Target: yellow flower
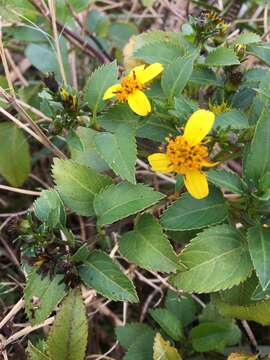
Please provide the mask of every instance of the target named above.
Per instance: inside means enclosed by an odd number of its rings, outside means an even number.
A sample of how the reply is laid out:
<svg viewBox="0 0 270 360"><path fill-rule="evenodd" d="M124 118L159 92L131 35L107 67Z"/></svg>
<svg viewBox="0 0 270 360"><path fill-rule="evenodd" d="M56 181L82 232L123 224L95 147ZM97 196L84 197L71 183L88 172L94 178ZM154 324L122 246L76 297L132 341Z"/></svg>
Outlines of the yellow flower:
<svg viewBox="0 0 270 360"><path fill-rule="evenodd" d="M166 153L155 153L149 156L148 159L153 171L165 173L173 172L184 175L184 182L188 191L194 198L201 199L207 196L209 192L207 178L206 174L202 170L203 167L211 167L217 164L208 160L208 150L202 141L204 137L208 134L214 124L215 116L213 112L201 109L193 113L187 122L182 136L177 136L175 139L171 138L168 139L168 144L166 148Z"/></svg>
<svg viewBox="0 0 270 360"><path fill-rule="evenodd" d="M103 97L103 100L107 100L115 96L119 102L127 102L131 109L137 114L142 116L146 116L151 110L151 105L148 99L142 90L144 90L146 83L150 81L160 74L163 70L163 65L159 63L155 63L145 68L145 65L141 65L136 67L131 70L129 74L122 79L120 83L112 86L107 89Z"/></svg>

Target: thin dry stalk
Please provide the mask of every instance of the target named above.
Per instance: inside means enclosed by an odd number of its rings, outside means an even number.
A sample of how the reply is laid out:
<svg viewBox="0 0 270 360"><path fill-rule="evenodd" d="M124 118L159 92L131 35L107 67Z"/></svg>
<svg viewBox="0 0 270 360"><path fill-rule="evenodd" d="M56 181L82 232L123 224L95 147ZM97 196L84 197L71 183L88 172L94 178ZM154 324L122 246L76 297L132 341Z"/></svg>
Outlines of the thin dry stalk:
<svg viewBox="0 0 270 360"><path fill-rule="evenodd" d="M49 0L48 2L51 16L51 20L53 31L54 41L55 43L56 55L60 70L61 76L63 80L65 86L67 85L67 81L64 66L61 51L59 41L57 29L56 20L55 4L55 0Z"/></svg>
<svg viewBox="0 0 270 360"><path fill-rule="evenodd" d="M13 187L8 186L4 185L0 185L0 189L14 192L19 193L26 195L36 196L40 196L41 192L29 190Z"/></svg>
<svg viewBox="0 0 270 360"><path fill-rule="evenodd" d="M10 76L10 72L9 70L7 61L3 44L2 37L2 19L0 15L0 54L2 61L6 77L8 83L9 89L14 98L16 97L15 92L12 81Z"/></svg>
<svg viewBox="0 0 270 360"><path fill-rule="evenodd" d="M12 318L24 307L24 300L21 298L13 307L7 315L1 320L0 325L0 329Z"/></svg>

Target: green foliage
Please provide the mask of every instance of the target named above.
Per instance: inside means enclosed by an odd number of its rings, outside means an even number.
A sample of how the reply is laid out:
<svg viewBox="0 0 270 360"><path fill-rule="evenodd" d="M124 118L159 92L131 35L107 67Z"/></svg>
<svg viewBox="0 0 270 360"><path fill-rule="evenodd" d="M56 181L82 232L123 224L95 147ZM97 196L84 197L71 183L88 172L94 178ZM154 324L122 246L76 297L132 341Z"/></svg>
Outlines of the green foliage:
<svg viewBox="0 0 270 360"><path fill-rule="evenodd" d="M122 360L142 360L140 359L149 360L153 360L153 345L155 333L149 326L139 323L131 323L124 326L120 326L116 328L116 332L117 338L120 343L127 351Z"/></svg>
<svg viewBox="0 0 270 360"><path fill-rule="evenodd" d="M135 24L130 23L126 23L122 22L124 23L113 23L109 28L109 36L116 46L118 48L122 49L128 41L129 39L132 35L136 35L138 32L138 30Z"/></svg>
<svg viewBox="0 0 270 360"><path fill-rule="evenodd" d="M108 18L100 12L97 10L92 10L88 13L87 20L87 29L92 33L96 33L97 35L102 37L107 35L110 23Z"/></svg>
<svg viewBox="0 0 270 360"><path fill-rule="evenodd" d="M165 95L170 99L181 94L187 83L190 78L193 69L194 55L189 55L187 56L178 58L166 67L163 73L161 83L162 88Z"/></svg>
<svg viewBox="0 0 270 360"><path fill-rule="evenodd" d="M98 132L90 128L83 127L79 127L76 132L77 137L76 141L68 141L69 148L71 152L71 159L75 161L75 162L79 164L84 165L97 171L104 171L108 169L108 166L105 161L101 158L96 149L94 140L97 133Z"/></svg>
<svg viewBox="0 0 270 360"><path fill-rule="evenodd" d="M55 49L51 43L43 44L45 43L30 43L25 50L25 54L26 56L32 64L34 66L40 71L44 73L49 72L54 72L59 80L61 79L61 75L58 61L57 60ZM66 43L63 41L61 41L61 52L64 64L65 72L67 76L69 68L68 64L68 60Z"/></svg>
<svg viewBox="0 0 270 360"><path fill-rule="evenodd" d="M218 294L213 297L215 303L218 308L219 312L224 316L229 317L233 317L244 320L248 320L257 322L263 325L270 325L270 312L269 310L270 300L265 300L254 302L254 304L246 305L232 305L228 303L221 300Z"/></svg>
<svg viewBox="0 0 270 360"><path fill-rule="evenodd" d="M172 272L177 270L177 257L172 248L167 238L163 233L158 221L149 214L144 214L136 223L133 231L125 233L121 239L120 246L120 251L122 255L130 261L144 268L152 270L167 272Z"/></svg>
<svg viewBox="0 0 270 360"><path fill-rule="evenodd" d="M256 183L266 172L270 171L270 145L269 141L270 131L270 126L268 114L268 109L269 108L265 107L262 112L258 120L253 138L247 154L246 160L244 165L245 167L245 174L247 181L252 181L252 180ZM264 146L261 145L264 144Z"/></svg>
<svg viewBox="0 0 270 360"><path fill-rule="evenodd" d="M79 290L72 290L64 301L56 318L52 328L50 331L47 342L49 355L51 360L84 360L85 356L88 333L87 320L85 307Z"/></svg>
<svg viewBox="0 0 270 360"><path fill-rule="evenodd" d="M112 182L108 176L101 175L87 167L76 163L71 160L65 160L55 159L52 171L55 182L62 199L66 205L79 214L87 216L94 215L93 202L95 195Z"/></svg>
<svg viewBox="0 0 270 360"><path fill-rule="evenodd" d="M112 132L116 132L119 126L126 124L130 126L130 128L135 128L139 126L138 120L139 116L132 112L129 107L125 104L120 103L111 107L107 112L103 114L98 118L98 122L102 127L108 131Z"/></svg>
<svg viewBox="0 0 270 360"><path fill-rule="evenodd" d="M164 65L168 65L172 61L183 55L181 48L169 42L165 41L153 41L145 45L136 51L135 51L133 56L138 59L145 61L147 63L153 63L158 62Z"/></svg>
<svg viewBox="0 0 270 360"><path fill-rule="evenodd" d="M263 62L269 66L270 66L270 44L268 43L265 43L261 44L253 44L249 45L247 49L248 53L249 53L255 56Z"/></svg>
<svg viewBox="0 0 270 360"><path fill-rule="evenodd" d="M166 309L159 308L157 309L152 309L151 308L150 313L153 318L160 326L165 332L169 336L176 341L180 341L180 340L183 336L182 324L181 323L170 311Z"/></svg>
<svg viewBox="0 0 270 360"><path fill-rule="evenodd" d="M222 87L223 83L221 79L219 79L215 73L210 69L206 68L202 68L196 67L198 68L194 68L190 78L190 81L196 84L202 85L211 85L219 87Z"/></svg>
<svg viewBox="0 0 270 360"><path fill-rule="evenodd" d="M251 32L244 32L240 34L235 38L235 44L247 45L250 44L260 42L260 36L258 34Z"/></svg>
<svg viewBox="0 0 270 360"><path fill-rule="evenodd" d="M0 124L0 173L11 185L16 186L20 186L24 183L28 176L30 171L30 157L28 144L22 130L11 124L4 122Z"/></svg>
<svg viewBox="0 0 270 360"><path fill-rule="evenodd" d="M43 190L39 198L34 202L33 207L35 214L39 220L43 222L50 227L55 227L60 225L65 226L66 222L66 215L63 203L57 191L52 189L48 190Z"/></svg>
<svg viewBox="0 0 270 360"><path fill-rule="evenodd" d="M168 208L161 218L161 223L165 229L176 231L199 229L204 227L222 222L227 216L227 208L223 197L220 191L214 188L213 188L208 197L201 200L194 199L191 195L187 193L182 196ZM207 211L207 217L203 216Z"/></svg>
<svg viewBox="0 0 270 360"><path fill-rule="evenodd" d="M244 113L238 110L233 109L233 110L228 111L217 115L216 118L214 127L216 128L218 127L224 129L228 128L237 129L245 129L249 127L249 124L248 119Z"/></svg>
<svg viewBox="0 0 270 360"><path fill-rule="evenodd" d="M94 71L90 76L86 84L84 91L84 98L94 115L105 107L105 101L103 101L103 96L108 87L117 83L117 69L116 62L112 62L112 63L101 66Z"/></svg>
<svg viewBox="0 0 270 360"><path fill-rule="evenodd" d="M262 288L264 290L267 288L270 282L270 266L269 262L270 250L270 229L266 228L262 228L261 226L256 226L248 229L248 242L251 258Z"/></svg>
<svg viewBox="0 0 270 360"><path fill-rule="evenodd" d="M135 166L137 150L136 146L135 137L135 129L129 125L123 124L118 127L116 131L112 134L107 132L100 133L96 135L94 140L97 151L101 157L105 160L109 167L118 175L123 179L128 181L134 184L136 183L135 174Z"/></svg>
<svg viewBox="0 0 270 360"><path fill-rule="evenodd" d="M80 266L79 271L81 278L87 286L92 287L99 293L106 297L115 301L119 300L124 301L137 302L138 298L133 284L128 278L120 269L118 265L106 254L100 251L94 251L85 259L83 264Z"/></svg>
<svg viewBox="0 0 270 360"><path fill-rule="evenodd" d="M54 276L52 280L49 275L45 277L39 274L33 269L27 280L26 286L24 291L25 305L26 312L31 324L35 325L43 322L52 312L56 308L57 304L61 301L65 294L65 285L63 282L63 276L59 275Z"/></svg>
<svg viewBox="0 0 270 360"><path fill-rule="evenodd" d="M239 232L227 225L220 225L208 229L198 234L196 238L192 239L191 241L180 254L180 263L185 266L186 270L172 276L171 280L174 286L182 289L187 292L212 292L230 288L234 285L238 284L246 279L249 275L252 269L252 265L248 250L246 241Z"/></svg>
<svg viewBox="0 0 270 360"><path fill-rule="evenodd" d="M154 346L153 351L154 349L153 360L182 360L182 358L176 349L172 346L170 344L167 340L166 342L158 332L155 337Z"/></svg>
<svg viewBox="0 0 270 360"><path fill-rule="evenodd" d="M213 350L220 351L224 351L225 346L230 346L239 343L241 338L241 334L240 330L236 324L234 320L222 317L218 312L217 308L210 302L203 310L199 318L200 324L196 326L191 330L190 335L191 335L193 348L197 351L202 352L207 352Z"/></svg>
<svg viewBox="0 0 270 360"><path fill-rule="evenodd" d="M144 0L133 6L89 4L87 0L55 1L57 34L53 30L54 16L45 9L49 2L31 4L21 0L2 0L0 12L4 20L2 38L14 90L6 77L0 74L1 106L12 115L1 114L9 120L16 118L38 135L33 139L8 122L0 123L0 174L14 189L1 185L1 190L11 190L0 199L2 217L0 251L1 267L0 292L9 309L22 296L16 269L20 258L26 278L24 290L25 315L16 313L16 319L3 326L3 334L8 340L8 352L15 358L20 357L21 348L11 343L24 333L12 328L26 316L32 326L27 351L30 360L83 360L90 356L118 358L125 360L189 360L225 358L229 347L248 342L233 317L270 325L269 299L270 295L269 235L270 193L270 128L269 121L270 99L270 43L260 38L264 28L254 21L251 28L247 20L253 17L257 5L267 8L262 1L246 1L244 20L236 21L243 9L230 20L238 34L232 38L226 23L237 4L227 0L221 12L211 2L195 1L184 24L173 32L147 29L164 19L164 28L175 26L171 9L163 10L152 1ZM121 86L111 101L103 101L104 93L114 84ZM48 318L51 326L48 332L36 332ZM34 202L29 195L40 188L40 195ZM61 79L61 57L67 79ZM203 111L190 118L199 109L211 110L215 116ZM61 56L57 53L56 34L59 41ZM124 325L117 328L114 340L114 323ZM47 166L53 162L51 179ZM144 16L138 13L147 5ZM88 341L88 326L92 331ZM15 61L15 69L8 55ZM4 305L3 314L9 314ZM161 14L167 18L155 18Z"/></svg>
<svg viewBox="0 0 270 360"><path fill-rule="evenodd" d="M94 206L95 212L98 218L98 225L110 224L147 208L156 203L164 197L161 193L153 191L153 189L142 184L135 185L123 182L117 185L111 185L102 192L96 195L94 202Z"/></svg>
<svg viewBox="0 0 270 360"><path fill-rule="evenodd" d="M234 193L241 194L243 194L247 188L247 186L243 180L236 174L230 171L220 170L210 170L208 173L208 177L209 181L215 185L230 191Z"/></svg>
<svg viewBox="0 0 270 360"><path fill-rule="evenodd" d="M27 348L27 352L29 360L50 360L50 358L46 355L43 353L37 348L29 341L28 344Z"/></svg>
<svg viewBox="0 0 270 360"><path fill-rule="evenodd" d="M207 352L211 350L220 350L224 348L231 334L231 321L227 320L229 321L221 323L219 322L203 323L195 327L191 331L192 345L195 350L199 352Z"/></svg>
<svg viewBox="0 0 270 360"><path fill-rule="evenodd" d="M197 306L195 300L193 300L191 296L187 295L180 295L171 290L168 290L165 300L165 307L185 326L189 324L193 321L194 321L197 310Z"/></svg>
<svg viewBox="0 0 270 360"><path fill-rule="evenodd" d="M209 67L216 67L227 66L236 65L240 64L240 63L236 55L232 49L221 47L220 47L211 51L205 60L205 65Z"/></svg>

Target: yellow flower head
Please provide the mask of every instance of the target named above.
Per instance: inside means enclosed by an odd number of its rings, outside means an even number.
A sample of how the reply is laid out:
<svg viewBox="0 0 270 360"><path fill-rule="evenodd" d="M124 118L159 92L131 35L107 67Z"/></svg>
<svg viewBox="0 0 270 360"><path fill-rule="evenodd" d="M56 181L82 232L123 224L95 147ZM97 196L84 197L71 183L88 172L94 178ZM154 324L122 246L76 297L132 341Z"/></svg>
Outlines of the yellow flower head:
<svg viewBox="0 0 270 360"><path fill-rule="evenodd" d="M160 74L163 70L163 65L159 63L155 63L145 68L145 65L141 65L136 67L131 70L129 74L122 79L120 83L112 86L107 89L103 97L103 101L109 99L115 96L119 102L127 102L132 110L137 114L141 116L146 116L151 110L151 105L148 99L142 90L145 90L146 83L150 81Z"/></svg>
<svg viewBox="0 0 270 360"><path fill-rule="evenodd" d="M188 191L194 198L201 199L207 196L209 192L207 178L206 174L202 170L203 167L211 167L217 165L208 160L208 149L202 142L203 138L208 134L214 124L215 116L213 112L201 109L193 113L186 123L183 135L168 139L168 144L166 148L166 153L155 153L149 156L148 159L153 171L165 173L173 172L184 175L184 182Z"/></svg>

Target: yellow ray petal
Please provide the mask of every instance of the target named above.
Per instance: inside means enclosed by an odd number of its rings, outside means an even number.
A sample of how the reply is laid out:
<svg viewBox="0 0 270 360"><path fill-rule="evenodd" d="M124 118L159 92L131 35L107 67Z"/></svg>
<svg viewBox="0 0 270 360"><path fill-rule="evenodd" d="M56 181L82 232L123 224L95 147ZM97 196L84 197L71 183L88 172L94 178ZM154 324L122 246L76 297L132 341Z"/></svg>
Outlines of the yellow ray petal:
<svg viewBox="0 0 270 360"><path fill-rule="evenodd" d="M103 96L103 100L106 100L111 98L115 96L115 92L119 90L121 88L121 84L117 84L113 85L107 89Z"/></svg>
<svg viewBox="0 0 270 360"><path fill-rule="evenodd" d="M185 127L184 134L185 139L186 139L191 146L195 145L201 142L202 139L208 134L212 127L214 123L215 118L215 114L212 112L207 110L201 109L199 109L190 116L192 117L189 118Z"/></svg>
<svg viewBox="0 0 270 360"><path fill-rule="evenodd" d="M146 116L151 110L151 105L148 99L145 94L141 91L140 90L136 90L136 91L129 95L128 98L128 103L131 109L137 114L141 116Z"/></svg>
<svg viewBox="0 0 270 360"><path fill-rule="evenodd" d="M184 178L184 182L186 187L188 191L193 197L197 199L201 199L207 197L209 192L207 178L206 174L198 170L190 170L185 174Z"/></svg>
<svg viewBox="0 0 270 360"><path fill-rule="evenodd" d="M152 170L158 172L167 173L171 172L170 162L166 154L160 153L155 153L149 156L148 155L148 160L151 166Z"/></svg>
<svg viewBox="0 0 270 360"><path fill-rule="evenodd" d="M139 73L140 75L141 71L142 73L145 67L145 64L141 65L139 65L135 67L130 71L128 76L131 76L132 78L134 71L137 78Z"/></svg>
<svg viewBox="0 0 270 360"><path fill-rule="evenodd" d="M142 71L141 71L136 74L138 78L139 81L144 84L150 81L160 74L163 70L163 65L159 63L154 63Z"/></svg>
<svg viewBox="0 0 270 360"><path fill-rule="evenodd" d="M203 160L202 162L202 166L205 167L214 167L218 165L220 163L218 162L212 162L207 160Z"/></svg>

